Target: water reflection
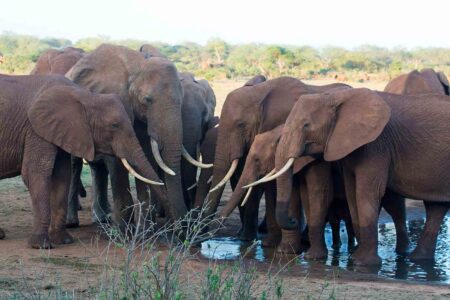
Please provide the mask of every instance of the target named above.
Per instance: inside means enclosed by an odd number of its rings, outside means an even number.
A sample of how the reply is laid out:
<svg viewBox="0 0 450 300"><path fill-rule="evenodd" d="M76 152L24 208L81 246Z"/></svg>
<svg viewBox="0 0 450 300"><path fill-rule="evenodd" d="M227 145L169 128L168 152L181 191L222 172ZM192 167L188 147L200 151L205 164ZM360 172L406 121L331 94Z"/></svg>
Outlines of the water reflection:
<svg viewBox="0 0 450 300"><path fill-rule="evenodd" d="M450 241L449 218L446 218L439 233L436 251L436 261L424 261L422 262L412 261L408 258L395 253L395 247L396 237L394 223L388 223L379 225L379 246L378 251L383 261L382 266L375 268L358 267L354 266L347 248L347 237L342 225L341 236L342 244L339 250L334 250L331 248L332 242L331 228L326 227L326 241L329 249L329 255L324 264L331 266L335 266L349 270L358 272L373 273L386 277L406 280L427 281L434 281L450 283ZM208 258L219 259L233 260L237 259L241 256L259 261L283 260L284 262L291 260L294 256L288 257L279 255L272 249L262 248L260 240L254 243L242 242L237 239L229 237L210 239L202 243L201 250L202 255ZM411 249L414 249L421 233L425 219L408 221L408 229L411 242ZM302 259L298 259L298 264L305 266L310 266L309 262Z"/></svg>

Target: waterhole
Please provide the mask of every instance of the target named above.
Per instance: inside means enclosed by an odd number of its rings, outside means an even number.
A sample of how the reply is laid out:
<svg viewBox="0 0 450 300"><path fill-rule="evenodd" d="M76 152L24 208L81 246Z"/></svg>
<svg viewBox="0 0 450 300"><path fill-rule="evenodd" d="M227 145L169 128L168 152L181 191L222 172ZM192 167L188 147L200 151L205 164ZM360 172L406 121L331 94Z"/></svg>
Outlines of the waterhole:
<svg viewBox="0 0 450 300"><path fill-rule="evenodd" d="M381 268L360 270L353 265L347 245L347 236L343 224L341 226L341 238L342 244L339 250L331 250L332 240L331 228L327 225L325 233L325 237L329 252L328 257L325 262L326 265L339 267L350 271L374 273L384 277L407 280L437 282L446 283L450 283L450 243L449 218L447 217L441 227L438 237L435 259L435 261L414 262L407 257L396 254L395 249L396 237L394 223L380 224L378 229L379 235L379 243L378 252L382 259L382 264ZM261 247L261 241L257 241L253 243L243 242L236 238L228 237L219 237L203 242L201 246L201 254L208 259L227 260L237 260L244 256L245 259L251 259L263 262L271 262L277 254L274 249ZM424 226L425 219L413 220L407 222L408 230L411 243L410 250L414 249ZM307 267L310 263L303 259L303 254L293 260L297 264Z"/></svg>

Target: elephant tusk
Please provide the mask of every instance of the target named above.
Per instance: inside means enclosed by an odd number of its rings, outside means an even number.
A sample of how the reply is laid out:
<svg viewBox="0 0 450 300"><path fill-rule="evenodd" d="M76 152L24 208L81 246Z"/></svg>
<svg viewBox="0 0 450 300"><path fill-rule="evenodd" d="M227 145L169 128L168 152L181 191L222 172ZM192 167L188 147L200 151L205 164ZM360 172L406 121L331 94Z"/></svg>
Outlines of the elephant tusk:
<svg viewBox="0 0 450 300"><path fill-rule="evenodd" d="M188 186L187 191L189 191L196 187L197 186L197 182L195 183L189 187Z"/></svg>
<svg viewBox="0 0 450 300"><path fill-rule="evenodd" d="M207 180L207 184L210 184L212 182L213 178L213 176L212 176Z"/></svg>
<svg viewBox="0 0 450 300"><path fill-rule="evenodd" d="M196 166L200 168L209 168L213 167L213 164L203 164L203 163L196 160L188 153L184 146L182 146L182 156L190 163L195 166Z"/></svg>
<svg viewBox="0 0 450 300"><path fill-rule="evenodd" d="M164 162L159 151L159 147L157 142L152 137L151 142L151 146L152 152L157 163L160 168L166 173L172 176L174 176L176 175L174 171L169 168Z"/></svg>
<svg viewBox="0 0 450 300"><path fill-rule="evenodd" d="M267 174L263 177L257 181L254 182L242 187L242 188L246 189L247 188L251 188L253 183L255 183L259 181L260 180L266 179L267 178L273 175L274 173L275 175L276 170L275 168L273 169Z"/></svg>
<svg viewBox="0 0 450 300"><path fill-rule="evenodd" d="M244 198L244 199L241 204L241 207L243 207L249 198L252 191L253 187L250 187L247 192L245 197Z"/></svg>
<svg viewBox="0 0 450 300"><path fill-rule="evenodd" d="M239 159L234 159L229 170L223 179L212 189L208 192L210 193L215 191L226 184L227 182L232 176L236 169L238 165Z"/></svg>
<svg viewBox="0 0 450 300"><path fill-rule="evenodd" d="M267 175L261 179L257 181L243 187L243 188L247 188L251 187L273 180L277 178L287 171L293 164L295 160L295 158L289 158L289 159L286 163L278 172L273 175L269 176Z"/></svg>
<svg viewBox="0 0 450 300"><path fill-rule="evenodd" d="M144 182L149 184L156 185L164 185L164 183L151 180L144 177L137 173L131 166L125 158L121 158L121 162L122 162L124 166L129 172L131 174L135 177Z"/></svg>
<svg viewBox="0 0 450 300"><path fill-rule="evenodd" d="M88 165L88 161L87 160L83 158L83 160L82 158L83 164Z"/></svg>

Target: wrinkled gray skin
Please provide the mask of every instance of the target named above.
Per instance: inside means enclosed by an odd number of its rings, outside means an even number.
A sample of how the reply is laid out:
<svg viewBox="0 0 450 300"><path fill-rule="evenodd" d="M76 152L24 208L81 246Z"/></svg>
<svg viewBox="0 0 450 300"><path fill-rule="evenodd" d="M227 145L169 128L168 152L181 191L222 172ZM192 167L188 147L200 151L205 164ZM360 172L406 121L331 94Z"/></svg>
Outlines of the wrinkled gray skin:
<svg viewBox="0 0 450 300"><path fill-rule="evenodd" d="M403 74L391 80L386 86L384 91L386 92L398 94L409 94L413 95L416 94L437 93L435 94L449 95L449 84L448 80L446 76L443 72L437 72L432 69L424 69L420 71L415 70L407 74Z"/></svg>
<svg viewBox="0 0 450 300"><path fill-rule="evenodd" d="M378 239L377 225L380 202L387 189L399 195L413 199L424 199L426 211L426 224L416 248L410 256L414 259L433 259L439 227L450 205L450 174L449 155L450 131L447 124L450 117L450 104L448 97L434 94L416 95L397 95L371 91L366 88L332 92L334 93L302 96L294 107L286 122L286 129L281 137L276 156L276 166L281 167L291 157L295 158L305 155L323 155L326 161L338 161L343 173L346 195L359 243L358 249L353 253L353 259L356 264L369 265L377 265L382 262L377 253ZM289 171L277 179L277 184L280 188L277 197L287 197L289 193ZM277 207L277 220L281 226L289 226L289 219L284 210Z"/></svg>
<svg viewBox="0 0 450 300"><path fill-rule="evenodd" d="M83 57L85 53L82 49L71 47L67 47L62 50L52 49L48 49L43 52L37 61L35 67L30 73L36 75L45 75L54 74L65 75L73 66L77 61ZM71 183L71 187L73 188L78 186L78 190L69 190L69 198L68 215L72 215L76 214L71 209L80 209L81 207L79 203L78 194L84 198L86 195L86 191L81 181L81 168L73 168L78 172L72 175L72 180L79 180L76 184Z"/></svg>
<svg viewBox="0 0 450 300"><path fill-rule="evenodd" d="M213 120L216 101L214 93L206 80L197 81L191 73L179 73L180 79L184 92L184 96L182 104L183 136L183 144L188 153L195 159L198 155L198 151L203 140L206 132ZM197 167L187 161L183 158L181 166L182 168L182 180L185 199L188 209L192 208L194 203L196 187L188 191L186 190L197 182Z"/></svg>
<svg viewBox="0 0 450 300"><path fill-rule="evenodd" d="M184 95L182 103L183 144L190 156L196 159L198 155L198 151L203 140L206 132L213 122L216 99L214 92L209 84L206 80L195 80L193 73L183 72L179 74L180 81L183 88ZM188 191L187 189L195 184L197 180L197 167L191 164L183 158L181 164L182 182L185 202L188 209L192 208L195 200L196 187ZM145 44L140 47L139 51L143 54L145 58L149 59L153 57L166 57L155 47L149 44Z"/></svg>
<svg viewBox="0 0 450 300"><path fill-rule="evenodd" d="M121 99L128 114L133 123L136 134L144 150L150 158L154 156L150 152L150 139L154 139L158 143L162 157L167 166L177 174L173 176L163 173L167 196L163 188L151 185L150 189L152 196L162 195L164 209L172 219L178 219L184 216L187 211L183 196L181 180L181 157L182 133L181 104L183 96L183 92L176 68L170 61L161 57L155 57L147 59L139 52L120 46L104 44L92 52L86 55L65 75L78 84L96 92L117 94ZM128 207L133 204L129 183L128 176L121 164L102 161L90 164L93 171L94 191L94 203L99 203L100 207L97 215L99 219L105 218L108 210L106 195L107 179L107 173L111 175L114 202L116 207ZM138 180L136 187L139 199L148 199L147 185ZM116 221L129 222L132 217L130 209L122 209L118 214ZM77 224L79 219L75 218L67 222Z"/></svg>
<svg viewBox="0 0 450 300"><path fill-rule="evenodd" d="M349 88L344 84L333 84L325 86L318 86L306 85L296 78L288 77L282 77L251 85L244 86L235 90L228 94L221 113L218 137L215 156L212 186L216 186L225 176L234 160L239 159L238 167L230 181L233 190L239 178L248 152L256 134L266 132L284 123L289 113L300 95L322 92L337 88ZM250 199L244 208L239 207L244 228L241 232L241 238L247 240L255 239L257 235L257 208L252 205L259 205L259 200ZM209 194L208 199L210 204L207 215L211 215L216 212L224 187L224 186ZM259 197L257 192L250 197Z"/></svg>
<svg viewBox="0 0 450 300"><path fill-rule="evenodd" d="M152 180L160 180L146 159L133 130L130 120L119 98L115 95L94 94L76 85L65 77L58 75L50 75L10 76L0 75L0 145L0 179L21 175L30 192L33 208L33 232L29 240L29 245L34 248L52 248L52 243L63 244L74 242L65 227L68 191L70 183L70 154L85 158L90 161L96 159L98 155L111 155L126 159L140 174Z"/></svg>

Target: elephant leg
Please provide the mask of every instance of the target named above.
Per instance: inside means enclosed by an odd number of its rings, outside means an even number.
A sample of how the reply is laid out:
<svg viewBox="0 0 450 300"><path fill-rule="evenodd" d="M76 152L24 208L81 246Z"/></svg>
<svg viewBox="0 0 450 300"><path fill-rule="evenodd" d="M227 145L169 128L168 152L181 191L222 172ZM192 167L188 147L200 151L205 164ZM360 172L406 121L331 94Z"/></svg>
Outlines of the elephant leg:
<svg viewBox="0 0 450 300"><path fill-rule="evenodd" d="M265 196L266 208L266 212L265 216L267 233L266 237L262 241L262 247L276 247L280 243L281 237L281 229L276 221L275 209L276 201L276 182L269 182L264 185Z"/></svg>
<svg viewBox="0 0 450 300"><path fill-rule="evenodd" d="M90 163L91 172L93 185L92 186L93 210L93 215L94 222L101 223L108 223L111 210L108 200L108 170L105 161L97 161L99 162Z"/></svg>
<svg viewBox="0 0 450 300"><path fill-rule="evenodd" d="M340 231L340 219L338 209L338 204L335 199L335 201L330 205L327 216L328 223L329 223L332 230L332 239L333 243L332 246L334 250L339 250L340 246L341 246Z"/></svg>
<svg viewBox="0 0 450 300"><path fill-rule="evenodd" d="M437 236L439 232L440 227L447 212L449 208L449 205L445 203L431 202L424 201L426 212L426 220L424 229L422 232L416 247L414 251L411 253L410 258L418 260L425 259L434 259L435 250L436 248Z"/></svg>
<svg viewBox="0 0 450 300"><path fill-rule="evenodd" d="M355 235L353 227L350 216L349 218L344 219L347 234L348 244L348 250L354 248L355 244Z"/></svg>
<svg viewBox="0 0 450 300"><path fill-rule="evenodd" d="M239 237L240 239L245 241L249 241L253 240L257 238L258 222L258 214L259 206L263 191L262 188L254 188L249 200L247 202L244 207L243 214L242 219L241 217L242 223L242 230Z"/></svg>
<svg viewBox="0 0 450 300"><path fill-rule="evenodd" d="M136 178L135 177L135 182L137 198L139 202L141 205L141 213L142 213L141 217L143 221L150 220L155 220L155 210L152 209L150 201L150 197L148 185Z"/></svg>
<svg viewBox="0 0 450 300"><path fill-rule="evenodd" d="M70 187L71 177L70 167L71 165L71 158L69 154L59 151L54 166L52 177L52 185L50 197L51 213L51 221L49 231L50 241L55 244L66 244L73 243L73 239L66 229L67 202L67 198Z"/></svg>
<svg viewBox="0 0 450 300"><path fill-rule="evenodd" d="M81 178L80 179L82 168L82 159L73 156L71 159L71 178L69 191L68 198L68 207L67 212L66 227L71 228L79 226L79 220L78 216L79 204L78 192L80 188Z"/></svg>
<svg viewBox="0 0 450 300"><path fill-rule="evenodd" d="M281 242L277 250L284 253L288 253L295 254L300 253L305 250L302 244L302 238L301 234L305 226L304 222L305 224L303 209L301 202L299 183L298 180L294 180L293 185L290 202L290 212L291 216L298 221L298 228L293 230L289 230L281 229L282 237Z"/></svg>
<svg viewBox="0 0 450 300"><path fill-rule="evenodd" d="M258 233L263 234L267 234L268 229L267 228L267 215L264 215L264 217L260 224L258 226Z"/></svg>
<svg viewBox="0 0 450 300"><path fill-rule="evenodd" d="M22 169L22 178L30 193L32 202L33 220L33 227L32 234L28 240L28 244L33 248L52 248L48 233L51 219L50 196L52 177L53 164L57 153L57 148L50 144L43 147L36 147L39 143L32 138L29 146L26 141ZM39 157L36 157L36 153L40 153Z"/></svg>
<svg viewBox="0 0 450 300"><path fill-rule="evenodd" d="M357 208L356 203L356 190L355 175L345 168L343 170L343 175L345 191L348 207L350 214L353 231L358 242L359 242L359 221Z"/></svg>
<svg viewBox="0 0 450 300"><path fill-rule="evenodd" d="M134 205L133 199L130 190L130 184L127 170L123 166L118 159L108 160L107 165L110 175L112 190L114 206L113 214L113 218L115 222L120 227L121 232L125 232L130 230L134 225L134 219L133 215Z"/></svg>
<svg viewBox="0 0 450 300"><path fill-rule="evenodd" d="M79 186L78 193L80 197L85 198L87 196L87 192L81 179L81 176L80 176L79 182ZM78 208L80 210L82 210L81 203ZM80 174L81 175L81 173L82 169L81 167Z"/></svg>
<svg viewBox="0 0 450 300"><path fill-rule="evenodd" d="M5 233L0 227L0 239L4 239L5 237Z"/></svg>
<svg viewBox="0 0 450 300"><path fill-rule="evenodd" d="M239 238L245 241L249 241L253 240L257 238L258 216L259 203L263 192L261 188L257 186L253 191L244 207L239 205L238 208L239 210L241 223L242 225L238 233ZM235 189L240 176L234 175L230 180L230 184L233 190Z"/></svg>
<svg viewBox="0 0 450 300"><path fill-rule="evenodd" d="M352 256L352 257L356 265L381 265L381 259L377 252L378 246L378 219L381 202L381 196L385 193L387 176L384 178L378 178L369 173L371 169L369 165L365 170L361 170L356 181L356 201L359 220L359 232L360 238L358 247Z"/></svg>
<svg viewBox="0 0 450 300"><path fill-rule="evenodd" d="M308 224L310 245L311 245L304 257L308 259L322 259L327 257L328 253L324 237L325 223L333 187L333 182L331 176L331 164L324 162L316 164L305 170L305 179L309 205L308 206L309 213Z"/></svg>
<svg viewBox="0 0 450 300"><path fill-rule="evenodd" d="M405 199L397 194L388 191L382 199L382 205L388 213L392 218L394 222L396 230L396 252L399 254L407 254L409 247L409 240L406 225Z"/></svg>

